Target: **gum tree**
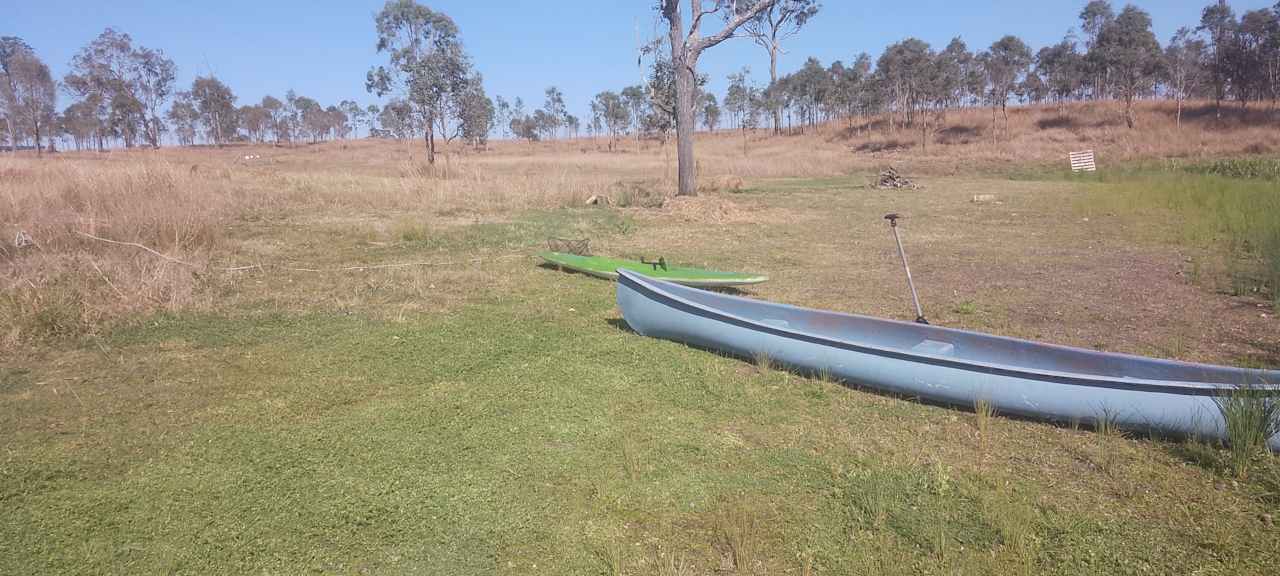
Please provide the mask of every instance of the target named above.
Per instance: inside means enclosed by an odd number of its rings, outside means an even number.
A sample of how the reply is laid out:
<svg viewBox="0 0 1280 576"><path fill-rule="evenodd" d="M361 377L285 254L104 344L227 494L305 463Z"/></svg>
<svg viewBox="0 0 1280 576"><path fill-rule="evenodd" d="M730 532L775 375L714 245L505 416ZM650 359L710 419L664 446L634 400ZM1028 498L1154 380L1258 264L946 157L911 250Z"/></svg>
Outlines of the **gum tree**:
<svg viewBox="0 0 1280 576"><path fill-rule="evenodd" d="M1203 76L1206 50L1203 40L1197 38L1189 28L1183 27L1176 32L1164 53L1166 78L1167 86L1177 102L1176 125L1180 129L1184 103L1187 98L1198 91Z"/></svg>
<svg viewBox="0 0 1280 576"><path fill-rule="evenodd" d="M742 26L773 6L779 0L760 0L750 5L740 5L731 0L688 0L689 26L687 32L684 23L685 14L681 9L679 0L659 0L658 6L663 17L669 25L669 43L671 51L671 62L675 70L677 151L678 165L678 196L696 196L696 174L693 135L696 130L695 115L697 63L703 52L727 40ZM720 30L708 36L701 36L701 27L704 17L721 14L726 22Z"/></svg>
<svg viewBox="0 0 1280 576"><path fill-rule="evenodd" d="M7 76L11 79L12 92L7 94L9 115L15 116L22 125L30 131L38 156L42 151L42 135L48 133L52 138L52 127L56 113L56 84L51 75L48 66L32 52L24 51L9 59Z"/></svg>
<svg viewBox="0 0 1280 576"><path fill-rule="evenodd" d="M993 131L993 143L996 137L996 115L997 109L1002 113L1007 134L1008 128L1008 120L1007 107L1009 96L1028 71L1032 61L1031 51L1022 40L1010 34L1000 39L978 57L985 73L988 96L992 105Z"/></svg>
<svg viewBox="0 0 1280 576"><path fill-rule="evenodd" d="M1099 35L1095 46L1112 75L1112 83L1124 103L1126 125L1131 129L1137 127L1134 111L1134 102L1138 96L1150 90L1160 75L1162 60L1161 48L1151 29L1152 22L1148 13L1130 4L1113 20L1106 24Z"/></svg>
<svg viewBox="0 0 1280 576"><path fill-rule="evenodd" d="M13 119L16 113L10 109L12 97L16 88L11 64L18 55L31 53L31 47L21 38L10 36L0 37L0 81L0 107L3 107L11 152L16 152L17 140L17 133L14 126Z"/></svg>
<svg viewBox="0 0 1280 576"><path fill-rule="evenodd" d="M366 90L379 96L395 92L403 94L421 120L429 163L434 165L436 154L436 129L448 112L451 98L466 88L470 64L461 44L457 25L446 15L410 0L389 0L374 18L378 37L377 52L389 54L389 65L372 68L366 76Z"/></svg>
<svg viewBox="0 0 1280 576"><path fill-rule="evenodd" d="M821 4L815 0L780 0L774 2L745 24L743 29L748 37L767 51L770 59L770 82L772 86L779 81L777 67L778 59L782 49L781 43L799 32L811 18L815 16L821 8ZM776 107L771 110L775 134L781 131L781 110ZM740 3L739 10L748 9L760 0L746 0Z"/></svg>

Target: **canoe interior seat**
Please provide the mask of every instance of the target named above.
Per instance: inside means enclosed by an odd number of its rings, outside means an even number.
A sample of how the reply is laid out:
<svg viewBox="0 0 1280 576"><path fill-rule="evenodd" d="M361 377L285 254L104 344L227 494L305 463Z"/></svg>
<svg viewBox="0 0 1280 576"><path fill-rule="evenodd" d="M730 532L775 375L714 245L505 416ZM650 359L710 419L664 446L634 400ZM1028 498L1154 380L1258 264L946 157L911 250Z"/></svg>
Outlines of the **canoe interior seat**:
<svg viewBox="0 0 1280 576"><path fill-rule="evenodd" d="M912 351L925 354L941 356L954 356L955 352L955 346L950 343L926 339L911 348Z"/></svg>

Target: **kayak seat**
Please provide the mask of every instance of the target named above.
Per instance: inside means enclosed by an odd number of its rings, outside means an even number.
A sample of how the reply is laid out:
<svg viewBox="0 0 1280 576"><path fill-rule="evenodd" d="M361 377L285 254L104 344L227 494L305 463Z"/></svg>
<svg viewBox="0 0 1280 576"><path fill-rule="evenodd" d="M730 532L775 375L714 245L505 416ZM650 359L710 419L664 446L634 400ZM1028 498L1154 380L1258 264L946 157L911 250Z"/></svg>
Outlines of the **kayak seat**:
<svg viewBox="0 0 1280 576"><path fill-rule="evenodd" d="M925 354L940 356L955 356L955 348L954 344L926 339L911 348L912 351Z"/></svg>

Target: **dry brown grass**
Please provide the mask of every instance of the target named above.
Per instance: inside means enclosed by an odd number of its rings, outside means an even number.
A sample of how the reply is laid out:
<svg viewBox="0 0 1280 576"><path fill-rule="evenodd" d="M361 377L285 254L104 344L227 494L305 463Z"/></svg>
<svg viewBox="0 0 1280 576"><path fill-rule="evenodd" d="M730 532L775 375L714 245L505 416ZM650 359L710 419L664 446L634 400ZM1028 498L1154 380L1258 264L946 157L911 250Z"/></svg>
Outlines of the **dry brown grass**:
<svg viewBox="0 0 1280 576"><path fill-rule="evenodd" d="M998 120L994 142L991 109L971 109L948 112L945 121L924 137L919 129L908 128L889 133L883 117L858 119L839 127L827 127L818 132L835 141L846 142L851 149L884 162L911 160L914 166L938 172L958 172L973 164L996 167L1023 164L1064 163L1068 150L1095 149L1102 165L1161 158L1202 158L1273 153L1280 150L1280 112L1258 107L1244 109L1226 106L1221 119L1216 118L1212 102L1192 102L1185 105L1181 129L1175 122L1176 104L1162 101L1140 103L1137 109L1138 129L1132 131L1125 126L1120 103L1072 103L1063 107L1041 106L1010 108L1007 134L1002 119Z"/></svg>
<svg viewBox="0 0 1280 576"><path fill-rule="evenodd" d="M92 333L103 321L138 312L208 306L227 268L287 257L288 251L277 242L236 237L235 228L246 224L369 227L372 221L401 237L462 223L500 220L516 212L579 206L591 195L607 195L616 206L662 209L663 217L708 224L797 216L793 214L751 213L724 194L674 202L674 143L626 140L610 153L603 138L543 143L496 142L485 152L455 147L434 167L425 164L420 142L354 141L295 147L248 146L61 154L53 158L0 157L0 233L6 238L0 253L0 349L48 337ZM829 177L858 173L894 163L909 163L913 171L953 174L1059 161L1068 149L1095 148L1104 164L1143 158L1219 156L1280 150L1277 115L1262 109L1229 109L1223 121L1216 120L1208 103L1189 106L1181 129L1174 128L1172 103L1141 105L1137 132L1124 128L1117 105L1071 105L1062 113L1051 107L1012 109L1009 136L991 144L989 110L967 110L950 113L944 126L922 147L919 132L909 129L887 134L880 118L862 119L786 136L728 131L699 136L700 189L735 194L764 179ZM163 260L140 249L92 240L85 234L147 246L185 264ZM20 230L35 239L35 247L14 248L11 240Z"/></svg>

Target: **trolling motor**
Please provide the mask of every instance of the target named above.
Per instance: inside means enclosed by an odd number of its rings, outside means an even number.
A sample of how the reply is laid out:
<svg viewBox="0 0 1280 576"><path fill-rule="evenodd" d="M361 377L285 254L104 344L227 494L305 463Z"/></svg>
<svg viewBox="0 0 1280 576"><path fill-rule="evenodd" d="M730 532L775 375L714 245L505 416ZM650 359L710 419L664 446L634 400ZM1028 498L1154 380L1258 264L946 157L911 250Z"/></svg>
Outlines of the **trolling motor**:
<svg viewBox="0 0 1280 576"><path fill-rule="evenodd" d="M903 265L917 315L915 322L921 324L929 324L923 313L913 281L903 246L898 231L898 220L904 217L896 213L891 213L884 216L889 222Z"/></svg>
<svg viewBox="0 0 1280 576"><path fill-rule="evenodd" d="M643 256L640 257L640 263L652 266L653 270L656 271L660 269L663 270L667 270L667 264L664 257L660 256L658 260L654 261L648 260Z"/></svg>

